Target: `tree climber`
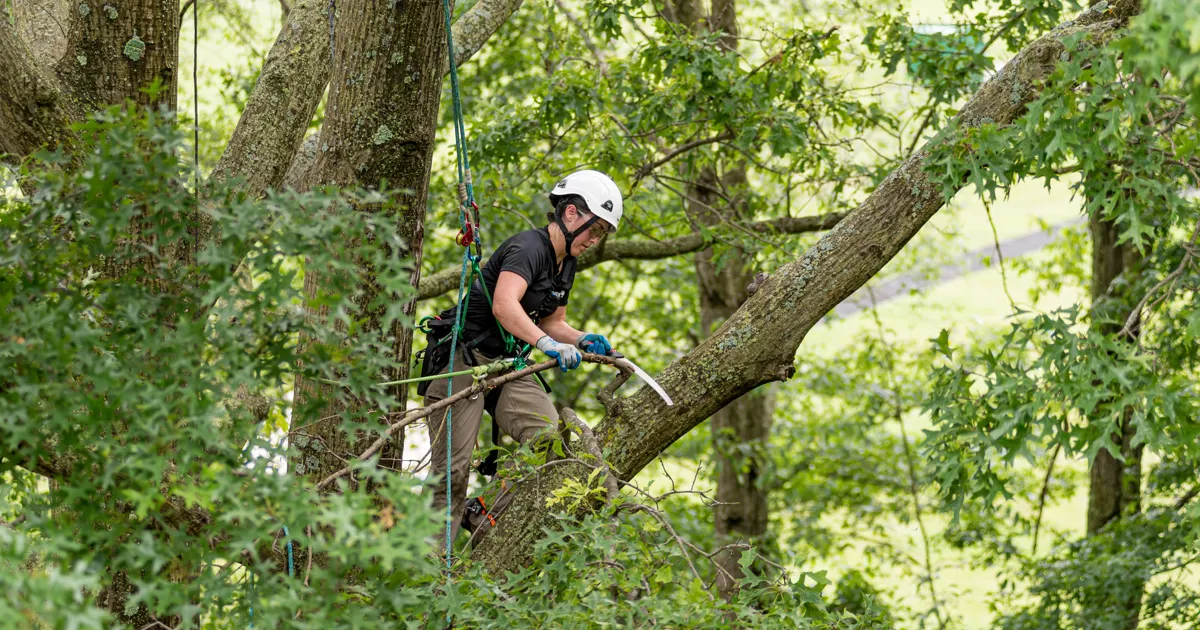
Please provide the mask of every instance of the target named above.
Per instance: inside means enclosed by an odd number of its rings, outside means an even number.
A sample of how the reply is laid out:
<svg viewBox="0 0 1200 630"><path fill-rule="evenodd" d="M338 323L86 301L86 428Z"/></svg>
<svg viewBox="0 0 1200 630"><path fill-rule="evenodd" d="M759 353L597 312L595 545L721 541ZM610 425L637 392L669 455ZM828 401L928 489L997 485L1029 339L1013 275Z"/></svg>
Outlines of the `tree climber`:
<svg viewBox="0 0 1200 630"><path fill-rule="evenodd" d="M581 365L581 349L607 355L612 347L604 335L579 331L566 322L566 309L576 270L576 258L608 234L615 232L624 208L621 193L610 177L591 169L574 172L556 184L548 196L554 212L547 213L548 226L518 233L502 243L482 268L481 279L472 283L454 364L476 366L507 357L525 358L533 346L557 361L563 373ZM492 416L494 426L522 444L535 445L552 436L558 417L543 380L527 376L490 391L486 396L474 395L451 406L451 464L452 540L464 524L472 532L485 520L491 523L507 502L502 496L495 505L483 505L481 499L472 499L469 511L465 501L469 478L468 471L484 410ZM422 375L446 373L450 355L450 340L458 305L443 312L428 325L428 346L424 353ZM432 492L434 511L446 511L446 452L445 411L429 417L432 473L425 492ZM426 407L446 397L449 379L437 379L418 389ZM453 392L463 391L472 385L470 374L453 377ZM495 473L495 451L478 469L487 476Z"/></svg>

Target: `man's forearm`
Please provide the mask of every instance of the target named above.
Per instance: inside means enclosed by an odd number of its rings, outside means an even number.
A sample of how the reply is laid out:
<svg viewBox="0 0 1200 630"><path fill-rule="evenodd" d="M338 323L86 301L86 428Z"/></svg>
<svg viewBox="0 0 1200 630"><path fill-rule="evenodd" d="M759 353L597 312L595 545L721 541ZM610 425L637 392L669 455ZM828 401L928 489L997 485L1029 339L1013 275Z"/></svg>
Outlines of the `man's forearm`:
<svg viewBox="0 0 1200 630"><path fill-rule="evenodd" d="M543 336L549 334L554 338L552 334L535 324L524 312L518 304L507 305L497 302L493 309L493 313L497 319L507 332L520 340L532 345L536 344L537 340Z"/></svg>
<svg viewBox="0 0 1200 630"><path fill-rule="evenodd" d="M565 320L549 320L542 322L541 328L553 339L561 343L576 344L578 340L584 333L571 327Z"/></svg>

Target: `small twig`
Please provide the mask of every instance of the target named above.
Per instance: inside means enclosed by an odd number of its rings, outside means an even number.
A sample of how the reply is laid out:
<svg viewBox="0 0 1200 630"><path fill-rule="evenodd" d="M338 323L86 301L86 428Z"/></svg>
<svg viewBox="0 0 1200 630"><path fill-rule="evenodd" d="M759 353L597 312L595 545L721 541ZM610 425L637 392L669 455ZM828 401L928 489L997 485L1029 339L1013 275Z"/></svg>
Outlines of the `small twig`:
<svg viewBox="0 0 1200 630"><path fill-rule="evenodd" d="M657 457L661 468L664 474L668 479L671 485L672 490L676 490L676 485L674 480L665 466L665 463L662 458L661 454Z"/></svg>
<svg viewBox="0 0 1200 630"><path fill-rule="evenodd" d="M662 157L639 167L635 172L635 182L633 186L639 181L649 175L652 171L680 155L698 147L733 139L734 135L727 131L715 136L691 141L677 147L669 151Z"/></svg>
<svg viewBox="0 0 1200 630"><path fill-rule="evenodd" d="M612 381L596 394L596 398L602 405L609 416L617 415L616 407L620 404L615 398L615 391L622 386L633 376L634 372L625 365L616 365L619 371Z"/></svg>
<svg viewBox="0 0 1200 630"><path fill-rule="evenodd" d="M1010 303L1010 307L1013 311L1017 311L1017 306L1009 289L1003 253L999 239L997 229L991 211L991 203L984 201L984 207L992 233L994 241L995 250L997 254L998 264L1001 276L1003 290Z"/></svg>
<svg viewBox="0 0 1200 630"><path fill-rule="evenodd" d="M192 6L196 0L187 0L182 6L180 11L179 16L181 22L188 11Z"/></svg>
<svg viewBox="0 0 1200 630"><path fill-rule="evenodd" d="M312 564L313 555L312 552L313 540L311 525L307 525L305 531L308 538L307 553L308 557L304 580L303 583L305 587L309 586L309 580Z"/></svg>
<svg viewBox="0 0 1200 630"><path fill-rule="evenodd" d="M929 535L922 516L923 510L920 499L920 494L915 461L905 425L903 414L904 410L894 376L895 371L890 347L887 343L884 326L878 312L878 305L874 291L868 286L868 294L871 300L871 313L875 323L880 342L889 352L884 358L885 364L889 369L889 395L894 407L894 420L898 423L908 479L908 489L912 499L914 516L921 536L924 553L924 568L927 576L933 615L938 622L938 630L945 628L947 620L943 618L936 588Z"/></svg>
<svg viewBox="0 0 1200 630"><path fill-rule="evenodd" d="M673 539L679 547L692 573L697 580L703 581L699 573L691 559L688 549L689 543L680 537L668 520L660 511L641 504L633 503L621 505L621 509L633 512L644 512L649 514L659 522ZM715 601L715 597L706 590L706 593L711 600Z"/></svg>
<svg viewBox="0 0 1200 630"><path fill-rule="evenodd" d="M777 63L782 60L783 56L793 45L798 38L798 36L789 39L785 46L766 60L751 70L739 80L744 81L751 78L767 66ZM840 25L834 25L827 29L818 39L818 41L823 41L829 38L834 33L840 29Z"/></svg>
<svg viewBox="0 0 1200 630"><path fill-rule="evenodd" d="M584 42L585 45L596 59L597 66L602 76L607 77L609 73L609 68L603 52L597 47L588 33L588 30L570 10L565 5L562 0L555 0L555 3L565 16L576 28Z"/></svg>
<svg viewBox="0 0 1200 630"><path fill-rule="evenodd" d="M1177 511L1181 509L1198 495L1200 495L1200 484L1194 486L1186 493L1179 498L1174 505L1174 509Z"/></svg>
<svg viewBox="0 0 1200 630"><path fill-rule="evenodd" d="M1061 443L1056 443L1047 468L1042 487L1039 499L1037 514L1033 536L1031 556L1036 556L1044 508L1047 498L1049 485L1058 455L1061 449Z"/></svg>
<svg viewBox="0 0 1200 630"><path fill-rule="evenodd" d="M1132 332L1140 317L1142 310L1150 299L1163 287L1169 284L1173 287L1175 282L1181 277L1194 255L1194 248L1200 236L1200 221L1195 227L1185 250L1185 254L1176 269L1151 288L1142 298L1137 305L1131 312L1118 335L1119 337L1132 336Z"/></svg>

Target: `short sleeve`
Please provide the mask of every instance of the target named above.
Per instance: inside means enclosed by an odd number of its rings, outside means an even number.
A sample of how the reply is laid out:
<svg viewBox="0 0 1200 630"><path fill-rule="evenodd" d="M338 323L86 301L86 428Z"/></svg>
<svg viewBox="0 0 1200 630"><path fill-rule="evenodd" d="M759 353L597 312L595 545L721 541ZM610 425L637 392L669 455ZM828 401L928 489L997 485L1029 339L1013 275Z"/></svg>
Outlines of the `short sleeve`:
<svg viewBox="0 0 1200 630"><path fill-rule="evenodd" d="M499 271L509 271L521 276L528 284L532 285L539 274L544 245L538 241L536 234L530 232L519 235L512 240L504 253Z"/></svg>

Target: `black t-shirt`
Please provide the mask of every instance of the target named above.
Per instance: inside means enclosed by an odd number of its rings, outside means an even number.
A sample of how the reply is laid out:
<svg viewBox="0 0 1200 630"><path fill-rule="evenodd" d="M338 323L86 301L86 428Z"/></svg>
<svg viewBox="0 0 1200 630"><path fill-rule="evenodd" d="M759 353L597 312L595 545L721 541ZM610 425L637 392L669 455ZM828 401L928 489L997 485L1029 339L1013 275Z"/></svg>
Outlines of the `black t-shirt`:
<svg viewBox="0 0 1200 630"><path fill-rule="evenodd" d="M503 242L481 268L483 281L487 287L488 295L493 295L500 272L508 271L520 276L529 284L520 301L522 308L535 324L567 304L575 275L576 258L567 256L559 270L547 227L520 232ZM487 298L477 280L471 287L470 300L465 320L463 340L489 356L511 355L516 352L506 352L505 344ZM454 318L454 308L442 312L442 318ZM518 339L518 350L525 343Z"/></svg>

